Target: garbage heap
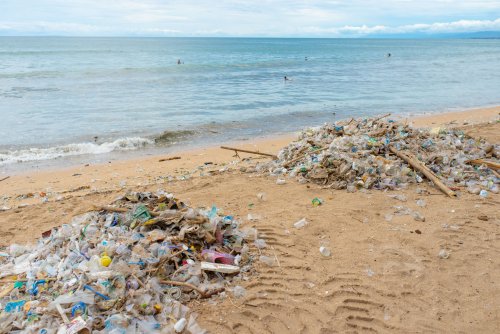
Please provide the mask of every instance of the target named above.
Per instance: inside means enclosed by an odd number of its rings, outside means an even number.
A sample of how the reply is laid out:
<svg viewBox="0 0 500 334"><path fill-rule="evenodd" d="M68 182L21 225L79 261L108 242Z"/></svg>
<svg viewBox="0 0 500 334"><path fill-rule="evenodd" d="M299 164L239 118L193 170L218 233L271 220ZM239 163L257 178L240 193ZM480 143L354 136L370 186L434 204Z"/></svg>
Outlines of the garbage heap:
<svg viewBox="0 0 500 334"><path fill-rule="evenodd" d="M245 240L249 234L239 230L239 223L232 216L220 216L215 206L210 209L193 209L166 192L161 191L155 194L131 192L118 199L110 206L96 208L96 211L74 218L72 223L45 232L34 246L12 245L0 251L0 333L205 333L196 323L196 317L184 304L193 299L208 298L223 291L232 280L242 279L249 270L251 260Z"/></svg>
<svg viewBox="0 0 500 334"><path fill-rule="evenodd" d="M407 162L395 155L391 149L409 154L429 168L444 184L455 190L465 186L471 193L498 192L498 173L483 164L471 164L469 160L486 158L497 164L500 157L500 147L489 143L482 139L471 138L461 130L440 128L428 129L416 129L405 123L383 118L353 119L304 130L298 138L280 151L277 160L257 167L258 170L269 172L275 176L286 175L299 178L299 182L312 182L336 189L346 189L351 192L361 189L393 189L404 188L410 183L423 183L424 176L411 167Z"/></svg>

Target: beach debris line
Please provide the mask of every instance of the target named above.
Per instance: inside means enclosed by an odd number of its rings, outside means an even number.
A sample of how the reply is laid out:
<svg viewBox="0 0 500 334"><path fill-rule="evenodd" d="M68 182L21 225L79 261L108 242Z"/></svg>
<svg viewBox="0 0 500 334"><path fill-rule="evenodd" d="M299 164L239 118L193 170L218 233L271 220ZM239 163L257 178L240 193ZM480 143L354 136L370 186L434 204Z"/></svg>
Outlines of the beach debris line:
<svg viewBox="0 0 500 334"><path fill-rule="evenodd" d="M220 148L222 149L234 151L236 156L239 157L238 152L248 153L253 154L271 157L271 158L275 159L279 159L278 158L277 156L272 154L249 150L231 147L221 146Z"/></svg>
<svg viewBox="0 0 500 334"><path fill-rule="evenodd" d="M389 119L390 113L376 118L353 119L331 123L327 123L320 127L304 129L297 139L282 149L274 161L259 163L255 169L283 180L285 176L296 179L301 183L311 182L335 189L347 189L348 193L364 189L404 189L411 183L421 183L427 179L449 197L457 196L455 191L464 189L474 194L480 194L481 190L498 193L498 172L500 148L498 144L490 144L484 139L474 139L458 129L424 129L414 128L406 123Z"/></svg>
<svg viewBox="0 0 500 334"><path fill-rule="evenodd" d="M232 216L224 215L214 206L210 208L192 208L165 191L155 192L128 192L107 206L96 205L94 211L74 218L72 222L45 232L35 245L11 245L0 250L0 333L80 333L75 326L89 333L167 333L175 332L206 333L197 325L196 316L185 304L190 300L208 298L224 298L225 290L234 281L242 281L250 274L254 257L249 251L248 241L257 239L257 231L253 228L240 228L240 222Z"/></svg>
<svg viewBox="0 0 500 334"><path fill-rule="evenodd" d="M178 160L182 158L179 156L173 156L175 157L171 157L159 159L159 162L171 161L172 160Z"/></svg>

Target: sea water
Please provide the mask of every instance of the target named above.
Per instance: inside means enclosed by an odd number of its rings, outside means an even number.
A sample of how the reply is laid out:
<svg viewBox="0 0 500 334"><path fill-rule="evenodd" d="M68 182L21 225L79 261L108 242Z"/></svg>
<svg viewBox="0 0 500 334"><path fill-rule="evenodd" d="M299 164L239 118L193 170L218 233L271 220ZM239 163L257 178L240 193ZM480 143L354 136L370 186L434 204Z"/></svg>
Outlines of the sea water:
<svg viewBox="0 0 500 334"><path fill-rule="evenodd" d="M500 104L500 40L445 39L298 39L258 38L95 38L51 37L0 37L0 169L25 162L33 166L48 160L83 156L85 161L92 155L107 158L110 152L147 152L151 150L163 150L176 145L197 145L288 132L338 119L387 113L412 114Z"/></svg>

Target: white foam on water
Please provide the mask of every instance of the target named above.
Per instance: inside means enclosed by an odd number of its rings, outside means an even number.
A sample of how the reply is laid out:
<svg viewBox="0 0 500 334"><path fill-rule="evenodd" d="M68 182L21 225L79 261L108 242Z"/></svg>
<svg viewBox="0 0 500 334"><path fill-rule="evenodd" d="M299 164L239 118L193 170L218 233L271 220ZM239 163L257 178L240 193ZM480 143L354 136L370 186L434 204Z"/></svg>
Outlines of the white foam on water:
<svg viewBox="0 0 500 334"><path fill-rule="evenodd" d="M34 148L15 150L0 152L0 166L15 163L47 160L65 157L92 154L92 155L109 153L115 151L127 151L140 149L150 145L154 145L154 141L150 139L139 137L128 137L124 138L120 138L114 141L101 143L101 144L89 142L68 144L68 145L59 146L44 148Z"/></svg>

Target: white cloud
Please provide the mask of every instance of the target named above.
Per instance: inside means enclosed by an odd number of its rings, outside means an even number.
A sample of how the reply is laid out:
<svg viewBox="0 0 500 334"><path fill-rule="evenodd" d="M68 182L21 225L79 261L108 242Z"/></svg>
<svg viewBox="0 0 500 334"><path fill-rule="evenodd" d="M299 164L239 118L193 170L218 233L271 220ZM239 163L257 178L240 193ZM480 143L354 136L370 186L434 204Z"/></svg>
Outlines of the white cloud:
<svg viewBox="0 0 500 334"><path fill-rule="evenodd" d="M213 35L234 36L362 36L381 33L444 32L456 32L486 30L499 30L500 0L378 0L262 0L253 2L245 0L72 0L0 0L0 33L84 35L142 35L209 36Z"/></svg>
<svg viewBox="0 0 500 334"><path fill-rule="evenodd" d="M369 26L364 25L360 26L350 26L348 25L340 27L323 28L317 27L308 27L303 30L306 33L317 35L322 35L331 34L337 36L365 36L375 34L395 34L418 33L455 33L464 32L487 31L500 31L500 18L493 20L462 20L451 22L447 22L427 24L415 24L392 27L383 25Z"/></svg>

